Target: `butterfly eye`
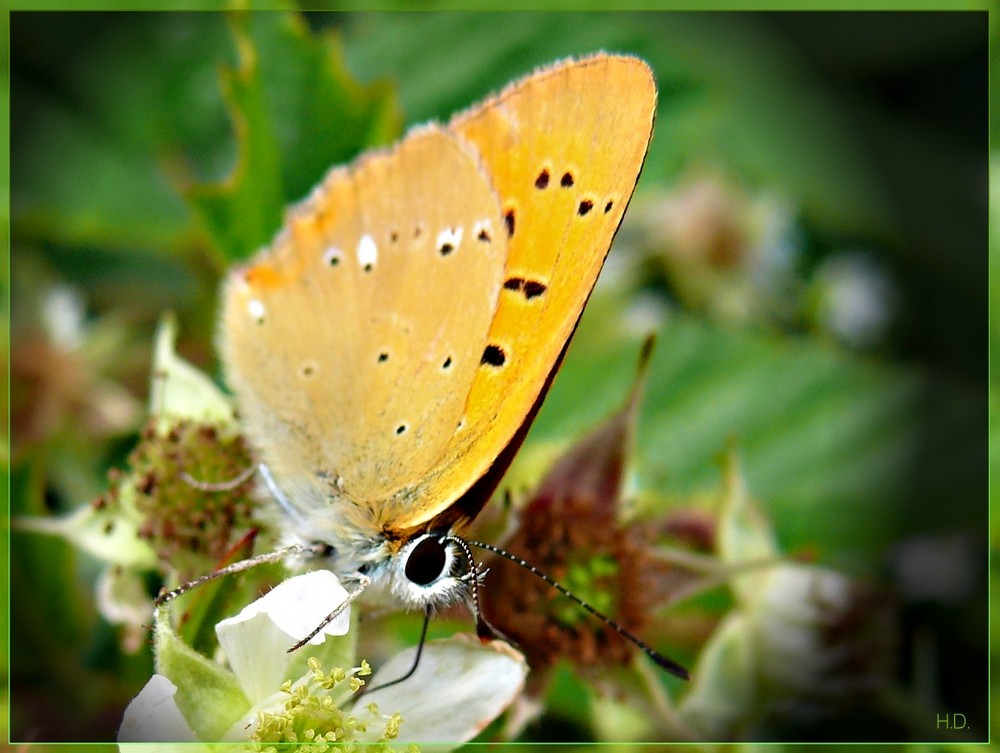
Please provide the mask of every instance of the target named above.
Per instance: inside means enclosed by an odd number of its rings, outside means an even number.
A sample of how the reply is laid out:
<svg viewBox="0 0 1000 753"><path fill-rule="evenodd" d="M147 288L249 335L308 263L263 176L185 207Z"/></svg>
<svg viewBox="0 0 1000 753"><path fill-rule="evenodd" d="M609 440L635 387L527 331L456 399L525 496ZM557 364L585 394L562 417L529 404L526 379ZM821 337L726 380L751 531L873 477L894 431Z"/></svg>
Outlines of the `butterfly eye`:
<svg viewBox="0 0 1000 753"><path fill-rule="evenodd" d="M410 581L419 586L426 586L433 583L445 574L446 566L449 560L444 544L439 537L427 536L410 550L406 561L404 573Z"/></svg>

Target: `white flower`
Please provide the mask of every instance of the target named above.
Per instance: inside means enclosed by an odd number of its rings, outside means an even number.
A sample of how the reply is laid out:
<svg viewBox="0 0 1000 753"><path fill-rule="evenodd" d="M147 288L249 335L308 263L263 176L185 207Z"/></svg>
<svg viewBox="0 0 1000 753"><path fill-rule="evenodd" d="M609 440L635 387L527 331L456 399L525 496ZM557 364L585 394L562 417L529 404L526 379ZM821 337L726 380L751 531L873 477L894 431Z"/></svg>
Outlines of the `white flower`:
<svg viewBox="0 0 1000 753"><path fill-rule="evenodd" d="M626 223L650 257L662 263L674 291L684 305L704 310L721 321L746 322L787 317L795 285L794 270L801 251L792 207L784 199L772 194L747 192L727 176L709 173L690 176L672 189L647 195L630 210Z"/></svg>
<svg viewBox="0 0 1000 753"><path fill-rule="evenodd" d="M860 250L850 250L827 258L818 269L813 283L817 300L816 320L821 327L849 346L862 349L878 345L883 339L894 318L898 294L891 278L876 262L873 257Z"/></svg>
<svg viewBox="0 0 1000 753"><path fill-rule="evenodd" d="M46 331L56 345L70 351L81 348L86 338L86 305L79 291L69 285L58 285L49 291L42 304L41 316Z"/></svg>
<svg viewBox="0 0 1000 753"><path fill-rule="evenodd" d="M374 691L357 699L370 671L365 661L354 667L350 607L300 650L289 654L287 649L310 633L347 594L334 574L321 570L288 579L235 616L217 623L216 632L229 667L201 656L182 643L162 615L157 615L156 654L158 672L129 706L120 733L120 741L255 741L264 743L296 740L376 742L389 740L444 743L453 748L473 738L514 700L523 686L528 668L522 656L501 641L485 645L465 635L426 643L417 671L404 682L377 689L406 674L413 662L414 647L389 660L370 683Z"/></svg>
<svg viewBox="0 0 1000 753"><path fill-rule="evenodd" d="M831 617L848 609L852 602L851 583L845 576L830 569L805 565L780 565L771 570L765 587L749 610L754 623L762 677L785 693L797 691L807 692L820 686L838 658L828 647L829 640L822 634Z"/></svg>
<svg viewBox="0 0 1000 753"><path fill-rule="evenodd" d="M782 557L769 521L751 501L737 458L730 454L726 464L726 485L717 543L720 561L736 570L730 584L737 607L723 619L701 653L690 691L679 706L680 717L705 740L732 736L764 706L786 699L808 698L818 693L843 693L851 684L842 682L844 657L851 654L854 627L841 639L829 628L851 612L858 598L858 586L842 574L828 568L791 562ZM854 678L859 689L869 678Z"/></svg>

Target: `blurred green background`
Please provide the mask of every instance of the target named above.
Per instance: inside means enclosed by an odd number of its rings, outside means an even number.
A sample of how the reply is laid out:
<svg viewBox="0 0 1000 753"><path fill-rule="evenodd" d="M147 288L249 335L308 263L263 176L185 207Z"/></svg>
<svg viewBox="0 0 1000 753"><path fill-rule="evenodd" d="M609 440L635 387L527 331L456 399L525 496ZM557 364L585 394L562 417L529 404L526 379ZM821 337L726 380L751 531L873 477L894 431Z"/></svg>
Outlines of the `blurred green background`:
<svg viewBox="0 0 1000 753"><path fill-rule="evenodd" d="M688 504L719 485L718 454L733 440L743 453L748 485L773 518L782 546L883 588L895 619L894 688L923 712L963 712L971 725L963 740L984 740L988 716L987 553L998 534L988 526L988 355L997 306L987 308L988 262L988 39L996 30L985 12L840 14L534 13L82 14L17 12L10 16L11 187L10 316L11 514L62 515L106 490L108 468L122 465L144 417L152 331L163 310L178 313L181 354L217 376L212 340L218 282L228 263L265 244L280 225L282 207L302 197L331 165L402 135L407 125L450 115L539 64L600 49L635 53L653 65L661 92L655 135L635 199L564 367L524 450L578 436L618 406L631 384L638 344L651 327L660 331L634 459L640 488L667 504ZM124 707L152 672L148 650L123 651L122 631L99 618L92 593L100 566L64 542L14 531L10 543L10 734L13 741L112 740ZM879 711L838 720L838 739L935 739L933 719ZM562 704L549 725L551 739L588 739L594 732ZM751 733L766 739L823 739L828 721L810 729L763 723Z"/></svg>

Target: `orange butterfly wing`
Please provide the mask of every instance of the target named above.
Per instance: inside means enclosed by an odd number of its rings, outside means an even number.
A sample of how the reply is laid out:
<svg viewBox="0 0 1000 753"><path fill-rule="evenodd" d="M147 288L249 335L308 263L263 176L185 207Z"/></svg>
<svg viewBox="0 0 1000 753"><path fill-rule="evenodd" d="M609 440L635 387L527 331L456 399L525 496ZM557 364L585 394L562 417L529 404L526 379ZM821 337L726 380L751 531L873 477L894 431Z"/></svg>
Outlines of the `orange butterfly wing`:
<svg viewBox="0 0 1000 753"><path fill-rule="evenodd" d="M634 57L601 54L556 65L519 80L479 106L456 116L448 127L475 146L499 196L508 245L502 288L478 369L465 402L464 420L435 469L415 487L403 487L387 503L393 530L415 529L435 519L461 523L476 513L485 499L479 499L457 517L447 510L478 480L489 474L491 487L500 478L490 471L502 453L501 465L509 464L511 452L504 451L521 440L588 299L638 179L651 135L655 115L656 89L652 72L644 62Z"/></svg>

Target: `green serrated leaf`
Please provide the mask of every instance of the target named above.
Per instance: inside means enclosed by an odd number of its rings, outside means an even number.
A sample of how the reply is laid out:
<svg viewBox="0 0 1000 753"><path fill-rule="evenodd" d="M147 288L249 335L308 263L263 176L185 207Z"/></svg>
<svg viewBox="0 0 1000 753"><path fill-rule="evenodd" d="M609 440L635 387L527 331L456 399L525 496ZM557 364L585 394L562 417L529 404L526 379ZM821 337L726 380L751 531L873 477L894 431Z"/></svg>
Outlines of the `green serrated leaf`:
<svg viewBox="0 0 1000 753"><path fill-rule="evenodd" d="M223 74L224 89L237 133L239 158L231 178L221 183L194 187L187 196L201 217L216 248L226 261L245 258L269 241L280 226L285 205L302 198L332 165L343 163L371 144L382 143L398 133L399 120L394 97L385 84L362 87L348 76L336 37L314 37L298 15L281 13L254 13L235 15L231 27L240 55L239 66Z"/></svg>

